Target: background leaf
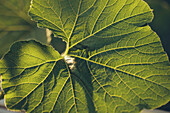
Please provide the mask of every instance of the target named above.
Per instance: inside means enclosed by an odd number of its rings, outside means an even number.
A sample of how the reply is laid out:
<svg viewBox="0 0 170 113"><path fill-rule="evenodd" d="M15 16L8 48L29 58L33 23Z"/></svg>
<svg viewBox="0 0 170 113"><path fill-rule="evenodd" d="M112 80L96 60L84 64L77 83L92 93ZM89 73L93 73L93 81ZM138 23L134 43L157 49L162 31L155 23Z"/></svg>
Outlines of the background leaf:
<svg viewBox="0 0 170 113"><path fill-rule="evenodd" d="M21 40L35 39L40 41L44 43L46 43L46 37L45 30L37 28L35 23L31 21L30 17L28 15L28 11L30 4L30 0L0 0L0 38L0 57L7 51L12 43L16 41Z"/></svg>

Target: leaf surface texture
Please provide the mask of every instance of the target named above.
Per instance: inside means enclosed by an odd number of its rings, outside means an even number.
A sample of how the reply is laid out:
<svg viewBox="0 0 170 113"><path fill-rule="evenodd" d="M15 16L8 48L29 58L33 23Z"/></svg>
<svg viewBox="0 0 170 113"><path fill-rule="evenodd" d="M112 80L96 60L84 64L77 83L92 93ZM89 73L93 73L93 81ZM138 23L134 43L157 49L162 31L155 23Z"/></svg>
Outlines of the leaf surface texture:
<svg viewBox="0 0 170 113"><path fill-rule="evenodd" d="M3 81L2 85L6 95L5 97L8 108L13 109L24 109L28 112L32 112L75 113L137 113L144 108L151 109L155 108L167 103L170 99L170 66L167 55L164 51L159 38L156 33L152 31L150 27L146 24L152 21L153 17L152 11L146 3L142 0L33 0L31 7L30 14L34 20L38 23L38 26L52 30L55 35L62 38L68 44L64 55L61 55L50 46L42 45L35 41L21 42L13 45L10 51L6 54L1 62L0 67ZM15 52L16 48L21 48L16 51ZM19 94L20 90L23 92ZM28 86L27 90L24 89Z"/></svg>

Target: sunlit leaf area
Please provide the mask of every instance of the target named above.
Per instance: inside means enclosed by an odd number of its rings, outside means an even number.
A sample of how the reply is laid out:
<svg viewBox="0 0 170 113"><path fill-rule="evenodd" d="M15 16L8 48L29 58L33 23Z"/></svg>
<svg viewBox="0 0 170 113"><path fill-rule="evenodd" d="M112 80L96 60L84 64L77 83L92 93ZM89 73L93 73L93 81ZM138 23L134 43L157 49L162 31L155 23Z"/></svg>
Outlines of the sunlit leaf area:
<svg viewBox="0 0 170 113"><path fill-rule="evenodd" d="M170 3L168 0L0 0L0 80L1 84L0 95L0 112L7 113L17 112L30 113L120 113L168 113L170 110L170 79L170 64L169 60L170 56Z"/></svg>

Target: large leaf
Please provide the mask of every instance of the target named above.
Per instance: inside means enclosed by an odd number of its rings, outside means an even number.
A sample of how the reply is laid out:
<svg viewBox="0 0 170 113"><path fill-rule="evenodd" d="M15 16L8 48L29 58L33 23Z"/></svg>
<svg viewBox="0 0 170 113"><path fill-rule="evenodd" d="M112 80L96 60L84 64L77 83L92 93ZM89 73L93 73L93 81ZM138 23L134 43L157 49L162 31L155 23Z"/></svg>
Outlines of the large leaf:
<svg viewBox="0 0 170 113"><path fill-rule="evenodd" d="M65 53L60 56L59 53L50 47L42 45L35 41L19 42L13 45L10 50L3 58L0 63L0 72L2 75L2 87L5 93L5 98L7 107L12 110L17 110L24 109L28 112L45 112L64 113L68 112L75 113L132 113L137 113L144 108L150 109L155 108L167 103L170 99L170 66L167 55L164 51L159 38L146 24L152 21L153 16L152 11L146 3L142 0L64 0L33 0L32 3L30 14L40 27L51 29L56 36L61 37L67 42L67 47Z"/></svg>
<svg viewBox="0 0 170 113"><path fill-rule="evenodd" d="M28 15L28 11L30 3L30 0L0 0L0 59L4 53L8 50L10 45L14 42L20 40L32 39L36 39L42 42L46 43L46 37L45 30L41 30L36 27L35 23L33 23ZM40 35L35 35L38 34Z"/></svg>

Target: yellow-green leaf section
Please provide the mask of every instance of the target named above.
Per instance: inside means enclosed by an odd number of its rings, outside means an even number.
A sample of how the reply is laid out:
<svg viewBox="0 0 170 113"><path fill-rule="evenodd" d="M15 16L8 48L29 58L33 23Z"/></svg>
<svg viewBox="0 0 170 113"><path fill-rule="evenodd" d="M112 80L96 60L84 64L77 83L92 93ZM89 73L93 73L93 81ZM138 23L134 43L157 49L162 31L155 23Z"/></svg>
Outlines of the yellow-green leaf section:
<svg viewBox="0 0 170 113"><path fill-rule="evenodd" d="M18 42L13 45L10 50L3 58L0 62L0 73L2 76L2 87L5 94L5 102L8 109L13 110L20 110L24 109L27 113L48 112L57 112L55 113L64 112L76 112L83 111L87 112L90 110L87 110L87 102L92 103L90 99L85 100L87 96L89 99L89 94L85 95L86 94L83 88L81 87L82 83L76 77L72 77L67 65L64 60L57 51L56 51L50 46L43 45L38 42L32 41L21 41L23 42Z"/></svg>
<svg viewBox="0 0 170 113"><path fill-rule="evenodd" d="M167 103L170 99L170 66L167 55L164 51L159 38L155 32L146 24L152 21L153 17L152 11L146 3L142 0L32 0L30 14L40 27L51 29L55 35L62 37L67 43L67 48L65 54L61 56L55 50L50 47L44 46L34 41L24 42L23 41L20 47L19 43L12 46L11 51L17 50L13 54L9 53L5 55L2 61L0 67L3 80L2 85L6 95L6 102L9 109L24 109L29 112L78 113L139 113L143 108L152 109ZM24 54L30 46L32 51L26 55ZM23 48L24 52L21 52L19 48ZM27 89L22 91L25 87L29 87ZM25 43L29 44L26 48ZM22 93L19 95L20 89ZM27 79L31 82L26 82Z"/></svg>

